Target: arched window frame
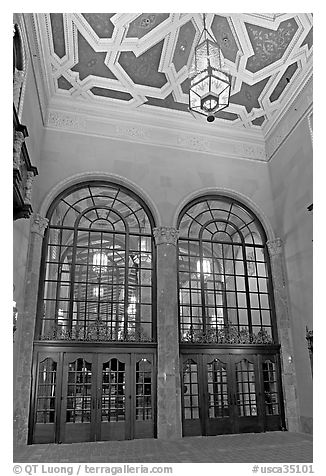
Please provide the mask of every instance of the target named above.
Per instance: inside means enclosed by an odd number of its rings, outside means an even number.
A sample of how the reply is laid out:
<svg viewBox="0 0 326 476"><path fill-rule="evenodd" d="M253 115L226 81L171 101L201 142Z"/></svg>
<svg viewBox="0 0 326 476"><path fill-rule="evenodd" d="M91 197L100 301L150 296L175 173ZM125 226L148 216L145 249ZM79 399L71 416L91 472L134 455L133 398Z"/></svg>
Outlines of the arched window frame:
<svg viewBox="0 0 326 476"><path fill-rule="evenodd" d="M49 220L49 226L45 233L43 242L35 338L37 340L95 340L115 342L156 342L156 336L156 248L153 236L154 221L151 211L144 201L136 194L123 186L110 182L97 180L76 184L60 193L53 201L46 215ZM124 326L124 331L117 336L105 334L104 325L99 322L92 336L77 335L73 325L74 305L76 301L74 292L78 285L76 279L76 262L78 242L82 233L104 233L108 236L114 235L114 254L124 254L124 277L122 286ZM44 304L45 288L48 281L46 264L51 245L54 250L63 246L62 235L68 227L63 225L71 208L81 206L85 196L78 200L61 216L60 223L54 218L58 204L80 190L88 188L91 194L85 198L92 200L93 204L81 211L70 228L71 237L66 249L61 255L57 273L55 306L53 322L54 326L58 327L59 304L58 291L62 282L61 273L66 263L64 262L71 249L71 255L69 285L69 304L68 315L69 327L66 332L60 335L55 331L45 335L42 326L44 322ZM150 283L147 287L150 291L150 299L145 304L146 309L150 310L150 320L151 330L150 335L142 332L141 309L145 303L136 301L130 302L130 297L128 292L131 273L131 266L140 273L145 272L151 276ZM79 226L88 213L104 210L109 214L115 215L124 226L124 230L100 229L92 228L92 223L87 230ZM116 193L112 206L96 205L91 192L92 188L100 187L107 188ZM138 212L146 216L147 230L137 232L129 230L128 219L133 213L140 231L142 227L138 217ZM132 313L136 321L139 317L139 325L132 334L129 327L128 317ZM126 203L120 202L119 194L133 201L133 205L137 204L137 208L133 209ZM59 246L53 246L49 236L55 230ZM136 282L135 291L141 297L143 282ZM118 211L115 207L119 203L126 206L124 214ZM115 246L118 241L122 245L120 237L124 237L125 246L118 250ZM108 266L117 270L116 263L112 264L112 259ZM92 267L88 259L87 264L88 269ZM148 264L144 265L142 260L147 259ZM143 239L146 245L144 252L143 248ZM140 253L134 250L137 245ZM99 216L93 223L100 220ZM101 298L97 302L101 304ZM55 253L51 248L51 253ZM103 285L99 283L99 288Z"/></svg>
<svg viewBox="0 0 326 476"><path fill-rule="evenodd" d="M179 230L178 253L178 286L180 343L220 344L277 344L278 340L270 261L267 246L267 238L264 228L255 213L242 203L230 197L219 195L208 195L199 197L185 205L178 217L177 226ZM232 251L232 261L235 262L234 249L240 245L244 271L246 310L248 317L248 322L245 326L240 323L229 322L229 318L226 305L228 291L223 289L223 325L215 324L213 331L207 324L207 315L208 310L206 300L205 288L203 238L206 229L217 220L207 203L214 201L228 203L230 207L228 214L228 220L224 220L226 225L231 225L240 236L239 242L230 242ZM194 326L191 320L190 331L185 332L182 311L182 296L181 275L182 271L180 263L182 243L197 242L199 247L200 273L201 319L200 330ZM251 277L248 269L253 265L254 271L254 279L258 281L261 277L257 272L257 263L256 250L261 250L263 255L262 265L266 268L266 290L263 295L267 295L269 305L268 309L270 320L269 324L264 326L262 322L262 307L259 299L260 293L259 288L254 292L250 290L249 281ZM241 227L231 224L229 219L233 213L232 209L233 205L244 212L252 219L247 223L243 222ZM208 208L200 211L195 218L187 213L197 206L206 202ZM255 321L253 325L252 312L260 312L260 330ZM259 310L253 309L251 298L254 293L259 301ZM183 229L182 223L185 216L192 220L186 229L187 235ZM202 224L199 217L205 213L210 213L211 219ZM197 239L192 236L192 226L201 226ZM190 290L189 307L193 307L191 293ZM224 268L225 256L221 260L220 267ZM252 250L254 259L248 259L250 250ZM236 298L239 293L236 287L234 294ZM255 225L255 232L248 226ZM239 308L238 302L235 307L238 314ZM234 281L238 275L234 270ZM192 319L192 310L190 310L190 319ZM216 289L214 284L215 291L211 294L216 294ZM248 229L244 234L243 229ZM223 269L220 274L225 274ZM188 252L189 261L191 258ZM223 219L219 219L220 224ZM197 262L197 270L199 266Z"/></svg>

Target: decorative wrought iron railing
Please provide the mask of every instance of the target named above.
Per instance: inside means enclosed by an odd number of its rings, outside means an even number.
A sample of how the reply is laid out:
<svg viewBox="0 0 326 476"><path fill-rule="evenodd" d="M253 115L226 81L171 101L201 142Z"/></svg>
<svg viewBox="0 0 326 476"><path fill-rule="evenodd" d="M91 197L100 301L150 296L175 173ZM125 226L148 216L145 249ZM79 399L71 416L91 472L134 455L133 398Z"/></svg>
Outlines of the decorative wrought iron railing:
<svg viewBox="0 0 326 476"><path fill-rule="evenodd" d="M99 320L89 323L85 326L77 324L70 329L64 328L59 325L54 325L40 336L40 340L54 340L77 341L124 342L155 342L155 340L144 331L141 327L133 330L129 329L126 331L117 333L115 330L109 328L104 322Z"/></svg>
<svg viewBox="0 0 326 476"><path fill-rule="evenodd" d="M262 328L257 332L250 332L248 328L240 328L230 323L220 328L208 328L205 332L201 330L190 330L181 336L181 342L186 343L220 344L272 344L274 343L272 338L268 332Z"/></svg>

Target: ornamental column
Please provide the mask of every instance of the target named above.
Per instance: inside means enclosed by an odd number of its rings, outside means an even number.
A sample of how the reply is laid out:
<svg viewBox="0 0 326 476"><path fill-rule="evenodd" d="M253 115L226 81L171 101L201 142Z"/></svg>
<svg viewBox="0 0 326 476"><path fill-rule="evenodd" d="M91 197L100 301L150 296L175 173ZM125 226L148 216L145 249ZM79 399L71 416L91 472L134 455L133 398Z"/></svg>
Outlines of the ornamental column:
<svg viewBox="0 0 326 476"><path fill-rule="evenodd" d="M17 358L16 389L14 397L14 430L16 434L16 440L17 444L26 444L28 435L29 397L31 390L31 372L33 352L33 345L36 315L40 265L41 259L41 254L44 232L48 224L48 220L37 213L32 215L30 238L27 259L25 278L24 303L24 307L19 315L20 324L17 344L18 354Z"/></svg>
<svg viewBox="0 0 326 476"><path fill-rule="evenodd" d="M277 326L279 341L281 347L280 351L283 387L285 410L285 415L287 423L287 429L292 432L300 432L299 411L296 387L296 374L294 361L292 333L290 319L289 301L287 284L285 276L285 264L282 240L279 238L266 242L269 252L271 267L273 284Z"/></svg>
<svg viewBox="0 0 326 476"><path fill-rule="evenodd" d="M182 437L181 406L181 394L179 360L179 344L177 284L177 248L178 230L172 227L160 227L154 229L154 236L157 247L157 323L158 345L158 367L157 390L157 416L158 438L167 439Z"/></svg>

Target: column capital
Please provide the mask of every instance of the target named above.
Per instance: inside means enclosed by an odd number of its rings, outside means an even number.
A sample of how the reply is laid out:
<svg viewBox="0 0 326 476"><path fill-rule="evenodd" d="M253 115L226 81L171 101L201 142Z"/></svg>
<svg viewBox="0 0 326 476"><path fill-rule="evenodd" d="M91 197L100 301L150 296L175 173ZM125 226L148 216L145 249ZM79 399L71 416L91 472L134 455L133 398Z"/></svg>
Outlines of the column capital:
<svg viewBox="0 0 326 476"><path fill-rule="evenodd" d="M31 232L36 233L43 237L44 236L44 232L48 225L49 220L48 219L43 217L38 213L34 213L32 219L31 228Z"/></svg>
<svg viewBox="0 0 326 476"><path fill-rule="evenodd" d="M283 243L281 239L282 238L275 238L274 240L270 240L266 242L270 255L277 255L282 253L283 249Z"/></svg>
<svg viewBox="0 0 326 476"><path fill-rule="evenodd" d="M154 228L153 232L156 244L158 245L163 244L171 244L175 246L176 246L179 234L179 230L173 227L161 226L163 227L160 227Z"/></svg>

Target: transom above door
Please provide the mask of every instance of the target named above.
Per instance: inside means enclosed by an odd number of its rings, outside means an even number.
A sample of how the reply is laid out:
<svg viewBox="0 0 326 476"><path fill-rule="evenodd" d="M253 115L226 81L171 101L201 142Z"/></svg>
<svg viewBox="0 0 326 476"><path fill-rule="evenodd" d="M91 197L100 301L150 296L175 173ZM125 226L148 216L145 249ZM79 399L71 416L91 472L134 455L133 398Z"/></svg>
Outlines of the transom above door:
<svg viewBox="0 0 326 476"><path fill-rule="evenodd" d="M33 418L32 443L60 442L65 443L88 441L113 440L154 437L155 375L155 355L151 353L100 353L60 352L48 353L39 352L37 360L37 370Z"/></svg>
<svg viewBox="0 0 326 476"><path fill-rule="evenodd" d="M277 355L237 354L212 353L198 354L184 354L181 359L182 381L183 436L214 435L231 433L254 432L281 430L283 426L283 411L281 403L279 379L277 364Z"/></svg>

